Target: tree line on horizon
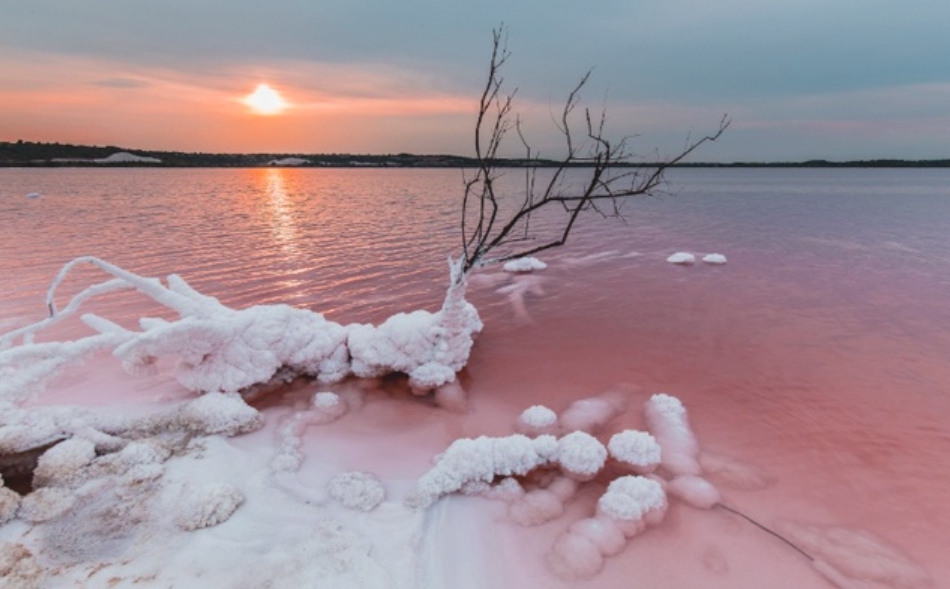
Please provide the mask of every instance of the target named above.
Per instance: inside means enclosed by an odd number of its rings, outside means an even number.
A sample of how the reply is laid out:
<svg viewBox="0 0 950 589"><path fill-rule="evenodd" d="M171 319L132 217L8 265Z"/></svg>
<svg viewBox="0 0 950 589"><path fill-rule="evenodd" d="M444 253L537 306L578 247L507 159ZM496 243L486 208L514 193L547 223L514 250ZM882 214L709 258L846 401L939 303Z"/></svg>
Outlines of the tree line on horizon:
<svg viewBox="0 0 950 589"><path fill-rule="evenodd" d="M301 158L308 162L297 167L397 167L448 168L471 167L477 165L477 158L454 155L422 155L406 153L392 154L344 154L256 153L243 153L235 154L144 150L110 146L79 145L55 142L35 142L19 140L13 142L0 142L0 167L247 167L266 167L276 160L288 158ZM886 159L837 161L818 159L795 162L679 162L675 167L872 167L885 168L950 167L950 159L913 160L890 158ZM160 159L161 163L122 162L110 163L97 163L92 160L105 158L120 152L140 156ZM499 167L554 166L558 163L542 159L498 158ZM649 161L639 165L650 166Z"/></svg>

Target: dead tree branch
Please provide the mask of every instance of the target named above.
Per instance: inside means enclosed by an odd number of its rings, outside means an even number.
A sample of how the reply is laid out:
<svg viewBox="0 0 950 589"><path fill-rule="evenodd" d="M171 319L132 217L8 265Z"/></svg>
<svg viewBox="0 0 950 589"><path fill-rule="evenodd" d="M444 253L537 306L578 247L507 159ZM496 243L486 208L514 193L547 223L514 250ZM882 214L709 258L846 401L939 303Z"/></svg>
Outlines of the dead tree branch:
<svg viewBox="0 0 950 589"><path fill-rule="evenodd" d="M631 197L655 194L664 184L666 171L682 161L705 143L718 139L731 123L727 115L721 119L717 130L696 140L688 139L682 150L673 156L648 163L635 161L628 149L629 136L614 142L608 137L606 108L595 114L585 107L581 116L577 113L581 92L588 82L591 72L585 73L570 92L554 123L563 140L565 153L552 167L550 175L541 182L537 174L540 158L525 136L520 118L512 114L515 91L505 94L501 69L509 57L504 28L493 30L493 47L487 80L480 99L475 129L475 153L478 164L473 176L465 180L462 207L462 274L487 263L505 261L533 254L565 243L583 212L592 211L603 216L623 219L622 206ZM525 150L527 166L524 193L517 210L512 210L515 205L505 206L504 195L497 186L500 175L499 151L507 134L513 127ZM560 221L554 234L540 235L531 226L532 216L551 209L559 209Z"/></svg>

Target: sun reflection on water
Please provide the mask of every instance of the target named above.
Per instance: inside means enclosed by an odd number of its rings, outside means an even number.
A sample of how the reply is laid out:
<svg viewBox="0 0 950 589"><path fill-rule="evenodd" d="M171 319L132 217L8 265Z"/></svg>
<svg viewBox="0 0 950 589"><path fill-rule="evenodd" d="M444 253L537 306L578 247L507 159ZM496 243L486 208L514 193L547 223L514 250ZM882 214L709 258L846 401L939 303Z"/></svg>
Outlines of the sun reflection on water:
<svg viewBox="0 0 950 589"><path fill-rule="evenodd" d="M300 247L300 231L298 225L299 206L295 200L297 193L288 192L286 184L285 171L279 168L272 168L263 171L263 181L271 218L271 229L275 241L283 252L292 258L299 259L302 254Z"/></svg>

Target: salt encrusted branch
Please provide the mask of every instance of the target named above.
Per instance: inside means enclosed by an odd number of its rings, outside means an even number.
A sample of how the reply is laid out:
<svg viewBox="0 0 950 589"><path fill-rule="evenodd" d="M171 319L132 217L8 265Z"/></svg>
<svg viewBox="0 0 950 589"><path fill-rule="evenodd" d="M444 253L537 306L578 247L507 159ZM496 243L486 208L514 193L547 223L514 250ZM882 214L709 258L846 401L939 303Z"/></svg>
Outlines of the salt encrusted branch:
<svg viewBox="0 0 950 589"><path fill-rule="evenodd" d="M408 375L412 390L425 393L455 381L456 375L467 363L473 340L482 327L476 309L464 299L466 285L458 260L450 262L450 283L442 309L435 313L424 311L397 314L379 326L357 324L345 326L326 320L321 314L284 305L261 305L239 310L225 306L215 298L197 292L178 275L167 276L167 287L159 279L143 277L94 257L80 257L66 264L52 283L46 299L52 316L0 337L0 398L22 403L38 385L67 365L109 348L129 373L140 374L153 370L159 357L177 357L175 376L182 385L195 392L253 392L255 387L300 376L315 378L323 382L335 382L348 376L373 377L400 371ZM98 333L75 341L34 343L33 334L77 313L82 303L94 296L122 289L135 289L179 315L173 320L144 317L139 320L141 331L130 330L96 314L85 314L80 319ZM86 288L58 313L54 293L73 267L82 263L92 264L113 276L111 280Z"/></svg>

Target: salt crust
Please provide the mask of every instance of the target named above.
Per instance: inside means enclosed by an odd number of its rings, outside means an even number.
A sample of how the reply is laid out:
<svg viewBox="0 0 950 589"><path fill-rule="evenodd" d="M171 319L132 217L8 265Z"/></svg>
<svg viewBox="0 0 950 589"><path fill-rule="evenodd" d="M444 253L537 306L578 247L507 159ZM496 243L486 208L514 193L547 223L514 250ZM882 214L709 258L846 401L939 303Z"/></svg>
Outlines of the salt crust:
<svg viewBox="0 0 950 589"><path fill-rule="evenodd" d="M347 508L359 511L370 511L377 507L386 497L385 489L380 479L371 473L363 472L348 472L336 475L329 482L327 488L328 494Z"/></svg>
<svg viewBox="0 0 950 589"><path fill-rule="evenodd" d="M21 498L19 494L8 488L3 485L2 477L0 477L0 526L14 518L20 505Z"/></svg>
<svg viewBox="0 0 950 589"><path fill-rule="evenodd" d="M75 495L66 489L58 487L48 487L35 490L22 498L17 515L21 519L33 523L48 521L62 515L71 509L76 501Z"/></svg>
<svg viewBox="0 0 950 589"><path fill-rule="evenodd" d="M38 589L44 585L45 572L28 549L21 544L17 543L0 542L0 587L7 589Z"/></svg>
<svg viewBox="0 0 950 589"><path fill-rule="evenodd" d="M723 254L715 253L711 253L706 255L701 260L705 263L715 265L721 265L726 264L727 260Z"/></svg>

